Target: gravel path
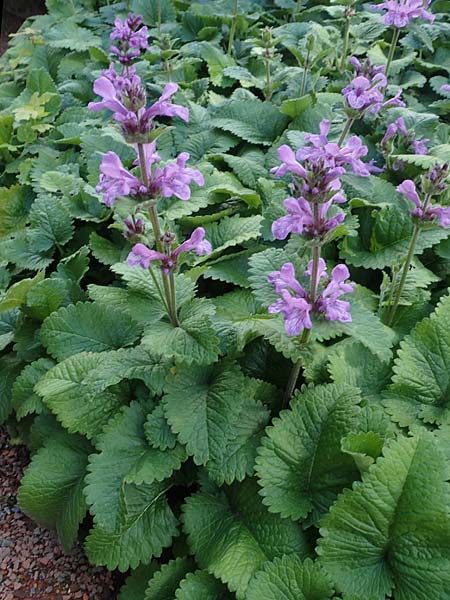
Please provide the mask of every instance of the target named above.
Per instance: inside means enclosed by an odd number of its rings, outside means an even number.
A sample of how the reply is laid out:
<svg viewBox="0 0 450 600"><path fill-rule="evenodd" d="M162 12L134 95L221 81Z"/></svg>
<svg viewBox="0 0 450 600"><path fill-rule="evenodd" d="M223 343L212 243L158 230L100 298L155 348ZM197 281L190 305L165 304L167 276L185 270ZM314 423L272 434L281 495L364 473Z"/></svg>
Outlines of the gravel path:
<svg viewBox="0 0 450 600"><path fill-rule="evenodd" d="M59 544L55 534L38 526L20 511L16 500L16 496L21 476L28 462L28 453L24 446L10 446L5 429L0 429L0 600L114 600L116 596L112 574L103 569L91 566L88 562L80 546L75 547L69 554L65 554Z"/></svg>

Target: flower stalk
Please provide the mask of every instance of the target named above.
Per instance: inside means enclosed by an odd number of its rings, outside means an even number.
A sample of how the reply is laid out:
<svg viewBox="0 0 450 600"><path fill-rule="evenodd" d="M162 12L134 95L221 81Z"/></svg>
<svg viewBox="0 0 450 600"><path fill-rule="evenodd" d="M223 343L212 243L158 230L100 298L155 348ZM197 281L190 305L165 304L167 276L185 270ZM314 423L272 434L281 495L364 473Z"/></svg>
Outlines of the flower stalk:
<svg viewBox="0 0 450 600"><path fill-rule="evenodd" d="M399 39L400 33L400 29L396 28L395 27L392 39L388 56L387 63L385 69L385 76L387 77L394 57L397 44Z"/></svg>
<svg viewBox="0 0 450 600"><path fill-rule="evenodd" d="M234 40L236 32L237 25L238 11L238 0L234 0L234 7L230 29L228 44L227 53L230 57L231 56L233 49Z"/></svg>

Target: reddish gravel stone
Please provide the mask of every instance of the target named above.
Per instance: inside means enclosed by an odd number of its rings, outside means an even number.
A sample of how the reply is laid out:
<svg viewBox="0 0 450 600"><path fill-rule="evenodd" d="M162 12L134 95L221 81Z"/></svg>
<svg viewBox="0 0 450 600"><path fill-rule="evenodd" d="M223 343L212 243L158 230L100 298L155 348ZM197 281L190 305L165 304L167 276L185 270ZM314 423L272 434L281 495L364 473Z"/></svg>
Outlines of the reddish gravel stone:
<svg viewBox="0 0 450 600"><path fill-rule="evenodd" d="M71 552L66 554L59 545L56 534L38 526L19 510L16 497L21 478L29 459L26 448L22 446L10 446L5 429L0 427L0 600L115 600L117 595L112 574L104 569L89 564L81 546L77 545Z"/></svg>

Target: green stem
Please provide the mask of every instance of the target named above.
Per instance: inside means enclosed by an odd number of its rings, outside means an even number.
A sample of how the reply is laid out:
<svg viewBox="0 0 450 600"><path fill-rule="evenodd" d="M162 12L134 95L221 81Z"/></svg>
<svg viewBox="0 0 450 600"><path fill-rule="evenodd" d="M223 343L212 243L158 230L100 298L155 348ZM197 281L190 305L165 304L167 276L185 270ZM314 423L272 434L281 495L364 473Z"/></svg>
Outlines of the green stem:
<svg viewBox="0 0 450 600"><path fill-rule="evenodd" d="M270 100L272 96L272 85L271 81L270 64L270 60L266 58L265 62L266 66L266 83L265 100Z"/></svg>
<svg viewBox="0 0 450 600"><path fill-rule="evenodd" d="M153 270L150 264L149 268L149 272L152 278L161 300L167 312L168 314L169 312L169 307L162 291L161 287Z"/></svg>
<svg viewBox="0 0 450 600"><path fill-rule="evenodd" d="M157 7L157 22L158 36L159 41L161 37L161 0L158 0Z"/></svg>
<svg viewBox="0 0 450 600"><path fill-rule="evenodd" d="M338 145L341 146L344 141L347 134L351 128L353 124L355 119L352 117L348 117L345 125L338 142Z"/></svg>
<svg viewBox="0 0 450 600"><path fill-rule="evenodd" d="M399 39L400 33L400 29L396 28L395 28L389 52L386 66L385 71L385 76L387 77L389 73L390 68L394 55L397 44Z"/></svg>
<svg viewBox="0 0 450 600"><path fill-rule="evenodd" d="M164 253L164 250L161 239L161 231L157 212L155 204L151 203L149 207L149 215L155 239L156 248L159 253ZM174 307L171 301L171 294L167 275L162 272L162 279L166 301L166 306L168 309L168 315L171 322L175 327L179 325L176 313L176 307ZM149 176L147 170L145 159L145 153L143 144L139 143L137 145L141 172L144 184L147 189L149 188Z"/></svg>
<svg viewBox="0 0 450 600"><path fill-rule="evenodd" d="M312 305L315 302L317 293L318 283L318 274L320 255L320 246L315 244L312 248L312 263L310 289L309 300ZM282 407L283 409L287 408L296 387L298 378L304 361L300 360L295 363L291 371L284 395ZM313 203L313 216L314 222L317 226L320 218L320 208L318 203ZM311 329L304 329L300 340L300 344L305 345L308 341L311 333Z"/></svg>
<svg viewBox="0 0 450 600"><path fill-rule="evenodd" d="M386 322L386 326L391 326L395 316L400 300L401 296L407 277L413 256L420 231L420 225L416 223L414 230L413 235L410 241L409 249L403 266L402 275L394 297L394 300L389 312Z"/></svg>
<svg viewBox="0 0 450 600"><path fill-rule="evenodd" d="M347 56L349 41L350 23L350 19L347 15L346 18L344 34L344 44L342 52L342 57L340 65L340 72L342 73L345 67L346 60Z"/></svg>
<svg viewBox="0 0 450 600"><path fill-rule="evenodd" d="M230 29L228 45L227 53L230 57L231 56L233 48L234 39L236 31L237 26L238 8L238 0L234 0L234 9L231 26Z"/></svg>
<svg viewBox="0 0 450 600"><path fill-rule="evenodd" d="M303 74L300 93L300 97L304 96L306 88L307 74L309 66L310 51L308 50L305 61Z"/></svg>

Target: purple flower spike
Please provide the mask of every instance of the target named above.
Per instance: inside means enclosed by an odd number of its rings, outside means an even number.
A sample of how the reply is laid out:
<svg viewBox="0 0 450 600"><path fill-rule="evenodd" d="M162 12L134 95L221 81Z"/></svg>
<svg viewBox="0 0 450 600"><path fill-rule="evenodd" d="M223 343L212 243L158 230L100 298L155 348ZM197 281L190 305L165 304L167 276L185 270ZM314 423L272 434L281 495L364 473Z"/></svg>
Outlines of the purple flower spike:
<svg viewBox="0 0 450 600"><path fill-rule="evenodd" d="M397 187L397 191L405 195L410 201L414 203L416 208L411 211L410 215L422 222L437 220L440 226L447 228L450 227L450 207L445 207L438 205L425 204L425 202L422 202L419 196L415 185L412 180L406 180ZM439 194L443 191L442 186L430 189L433 194ZM429 180L433 177L433 170L429 176ZM430 180L427 184L430 185Z"/></svg>
<svg viewBox="0 0 450 600"><path fill-rule="evenodd" d="M419 18L433 22L436 17L425 9L430 5L431 0L388 0L379 4L370 6L376 10L381 10L385 9L387 12L383 15L383 20L386 25L392 25L398 28L402 28L408 25L414 19Z"/></svg>
<svg viewBox="0 0 450 600"><path fill-rule="evenodd" d="M146 189L139 179L127 171L124 167L119 157L111 151L103 155L102 162L100 166L100 170L101 174L99 183L96 187L96 191L103 193L103 201L107 207L111 207L119 196L137 196L146 193Z"/></svg>
<svg viewBox="0 0 450 600"><path fill-rule="evenodd" d="M450 84L445 84L441 86L440 90L445 92L449 92L450 94Z"/></svg>
<svg viewBox="0 0 450 600"><path fill-rule="evenodd" d="M118 18L114 22L115 27L110 35L110 40L118 40L118 46L111 46L111 52L117 55L119 61L123 64L127 64L140 55L141 51L148 49L148 40L149 34L146 26L140 27L143 17L141 16L135 16L130 12L127 19L123 22Z"/></svg>
<svg viewBox="0 0 450 600"><path fill-rule="evenodd" d="M350 303L339 299L344 294L352 293L354 288L354 283L344 283L350 276L348 268L345 265L341 264L335 267L332 271L330 281L320 296L317 301L318 310L324 313L326 320L345 322L350 322L352 319L349 311L350 307Z"/></svg>
<svg viewBox="0 0 450 600"><path fill-rule="evenodd" d="M197 227L192 233L190 238L184 242L174 250L173 254L176 256L183 252L195 250L198 256L207 255L211 254L212 250L212 246L210 242L205 239L205 230L201 227Z"/></svg>

